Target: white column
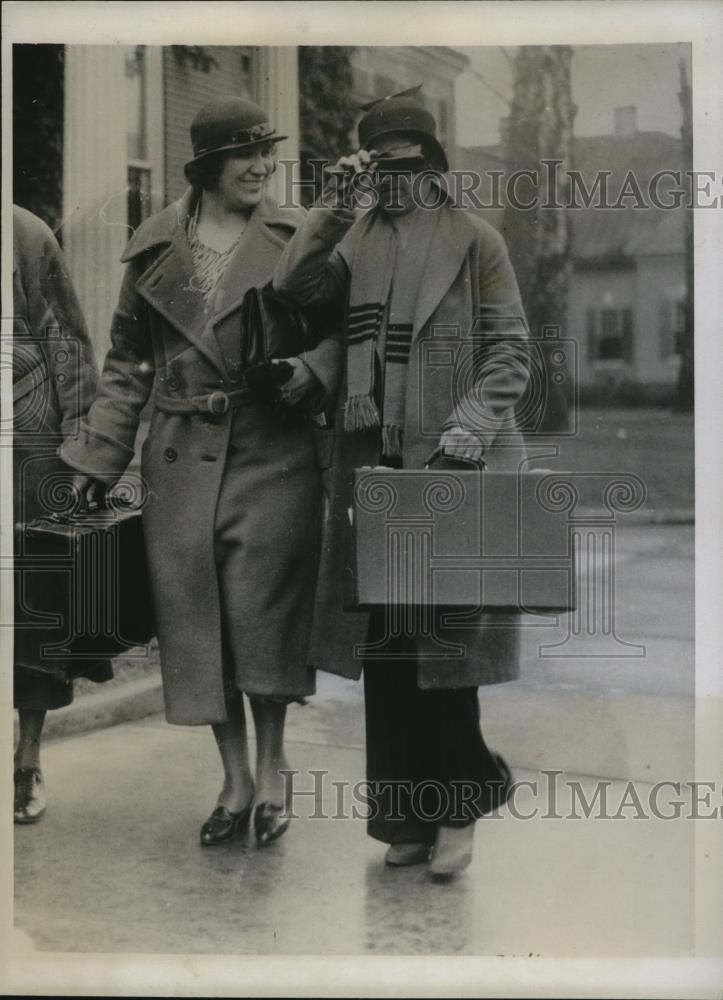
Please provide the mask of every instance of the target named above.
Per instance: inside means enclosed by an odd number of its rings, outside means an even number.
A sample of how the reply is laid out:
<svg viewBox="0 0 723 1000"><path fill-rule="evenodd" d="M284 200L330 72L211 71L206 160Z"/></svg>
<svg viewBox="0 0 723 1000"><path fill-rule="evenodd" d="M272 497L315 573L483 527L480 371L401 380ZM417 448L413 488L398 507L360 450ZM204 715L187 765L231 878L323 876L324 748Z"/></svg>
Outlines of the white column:
<svg viewBox="0 0 723 1000"><path fill-rule="evenodd" d="M122 272L119 259L129 236L127 224L127 176L124 51L122 46L69 45L65 50L64 177L63 206L63 248L99 360L103 358L109 344L110 321L117 301Z"/></svg>
<svg viewBox="0 0 723 1000"><path fill-rule="evenodd" d="M299 95L297 46L273 47L263 46L258 49L258 103L267 111L270 121L280 132L290 137L278 146L279 158L285 160L299 160ZM280 168L271 180L269 192L278 202L284 199L283 168Z"/></svg>

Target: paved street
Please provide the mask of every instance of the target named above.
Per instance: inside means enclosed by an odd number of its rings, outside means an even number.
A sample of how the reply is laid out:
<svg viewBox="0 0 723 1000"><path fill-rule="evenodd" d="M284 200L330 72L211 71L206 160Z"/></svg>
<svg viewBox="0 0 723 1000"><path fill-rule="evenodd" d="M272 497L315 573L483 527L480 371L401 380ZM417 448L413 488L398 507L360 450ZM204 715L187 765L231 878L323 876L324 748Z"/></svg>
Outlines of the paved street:
<svg viewBox="0 0 723 1000"><path fill-rule="evenodd" d="M653 781L691 779L693 754L692 527L630 528L620 532L617 560L618 637L645 646L644 658L538 658L538 642L558 642L566 636L566 621L525 631L523 673L520 682L481 690L483 728L491 745L505 753L518 778L536 782L537 792L522 786L515 800L520 813L538 812L536 819L518 820L507 809L478 823L473 868L451 885L433 884L424 869L392 870L383 867L383 847L366 837L362 818L312 819L313 797L296 799L299 816L283 839L260 851L249 837L215 850L198 846L198 830L213 804L221 773L211 732L204 728L170 727L160 715L48 744L43 757L51 805L38 827L16 828L16 923L40 949L77 952L423 954L594 956L686 955L692 948L693 824L685 820L542 819L549 808L548 780L541 770L561 769L556 811L569 813L570 791L564 780L578 780L589 801L594 791L593 775L616 779L607 792L614 814L633 778L640 801L647 803ZM324 808L331 817L338 812L335 782L355 783L364 777L362 686L321 674L318 696L289 714L288 749L301 788L312 788L311 769L326 769Z"/></svg>

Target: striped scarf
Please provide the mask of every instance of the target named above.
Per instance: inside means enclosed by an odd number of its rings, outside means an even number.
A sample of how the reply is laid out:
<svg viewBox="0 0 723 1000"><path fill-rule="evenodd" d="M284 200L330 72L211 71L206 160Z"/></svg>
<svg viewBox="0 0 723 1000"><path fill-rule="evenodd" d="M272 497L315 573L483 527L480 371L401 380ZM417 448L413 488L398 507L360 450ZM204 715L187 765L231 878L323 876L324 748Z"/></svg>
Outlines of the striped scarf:
<svg viewBox="0 0 723 1000"><path fill-rule="evenodd" d="M415 309L427 256L430 249L438 216L438 212L417 210L408 235L407 248L402 248L392 222L381 212L372 212L357 223L359 229L351 246L339 246L351 272L348 320L348 387L344 415L345 430L352 431L381 428L383 455L398 455L402 453L406 392L406 371L411 346Z"/></svg>

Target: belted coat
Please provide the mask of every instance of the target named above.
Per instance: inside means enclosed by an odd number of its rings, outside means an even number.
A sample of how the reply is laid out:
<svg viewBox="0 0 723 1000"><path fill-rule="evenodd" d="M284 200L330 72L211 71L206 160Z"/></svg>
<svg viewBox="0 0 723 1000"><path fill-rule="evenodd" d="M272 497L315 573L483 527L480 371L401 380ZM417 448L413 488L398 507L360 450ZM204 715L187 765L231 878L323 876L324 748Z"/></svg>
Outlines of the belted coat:
<svg viewBox="0 0 723 1000"><path fill-rule="evenodd" d="M433 241L425 260L425 248L409 247L405 252L419 254L422 270L406 375L406 402L403 435L403 468L422 469L445 429L456 424L478 435L488 471L515 471L524 467L526 456L524 440L515 420L515 405L527 389L529 378L529 339L519 292L503 238L487 223L444 200ZM356 679L361 675L362 649L367 634L368 614L342 610L350 540L349 510L352 506L352 469L380 462L380 434L343 430L343 409L346 392L346 377L339 393L329 515L326 521L312 657L320 668ZM438 615L435 632L441 641L463 646L464 656L442 659L432 637L417 636L419 687L448 688L483 685L515 679L519 674L519 633L516 615L478 611L464 614L464 624ZM285 251L274 273L274 288L294 302L308 304L348 299L354 262L354 239L362 223L346 210L314 207ZM465 374L466 343L473 328L488 340L481 376ZM446 350L425 354L437 344Z"/></svg>
<svg viewBox="0 0 723 1000"><path fill-rule="evenodd" d="M301 697L314 692L314 674L307 657L319 553L322 494L313 423L284 423L267 408L251 403L216 414L165 412L155 405L140 459L145 499L143 518L157 626L167 719L180 725L226 721L229 685L258 696ZM131 462L141 412L152 395L183 401L216 393L234 393L242 380L240 311L245 292L266 285L285 246L304 216L300 209L281 209L267 197L253 212L210 306L194 280L194 266L185 228L194 203L191 192L140 226L122 256L126 269L98 393L78 440L63 447L63 458L77 470L113 482ZM331 400L338 384L340 342L328 336L302 356Z"/></svg>

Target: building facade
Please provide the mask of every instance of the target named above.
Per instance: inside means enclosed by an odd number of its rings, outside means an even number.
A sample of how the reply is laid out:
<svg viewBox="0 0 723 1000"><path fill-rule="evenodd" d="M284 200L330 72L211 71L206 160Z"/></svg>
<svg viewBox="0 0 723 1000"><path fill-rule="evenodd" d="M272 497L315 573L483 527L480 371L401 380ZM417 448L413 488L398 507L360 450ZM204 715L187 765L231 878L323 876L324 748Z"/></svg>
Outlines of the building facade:
<svg viewBox="0 0 723 1000"><path fill-rule="evenodd" d="M645 195L652 177L660 170L682 171L684 159L681 139L659 132L638 132L635 126L635 110L632 106L615 109L614 128L610 135L575 139L573 155L574 169L580 173L587 192L593 191L597 175L608 171L608 201L621 203L617 208L579 207L570 210L573 265L563 335L578 341L578 381L583 390L582 399L599 400L630 397L655 402L669 399L678 381L685 314L685 208L636 207L634 198L618 199L627 178L631 173ZM459 148L457 165L466 171L478 171L482 179L478 192L482 204L494 204L492 177L498 172L507 177L514 166L506 161L504 142L494 147ZM493 226L503 229L504 208L492 207L479 210ZM658 189L662 201L670 200L663 183Z"/></svg>

